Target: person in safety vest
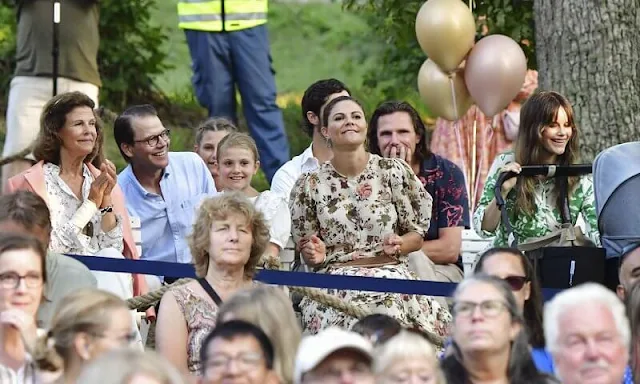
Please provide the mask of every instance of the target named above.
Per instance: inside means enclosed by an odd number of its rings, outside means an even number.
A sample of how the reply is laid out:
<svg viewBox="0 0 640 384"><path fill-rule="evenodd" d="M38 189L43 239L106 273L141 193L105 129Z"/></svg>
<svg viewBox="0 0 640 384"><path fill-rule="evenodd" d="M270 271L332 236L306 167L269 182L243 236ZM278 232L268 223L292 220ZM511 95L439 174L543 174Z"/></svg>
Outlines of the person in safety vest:
<svg viewBox="0 0 640 384"><path fill-rule="evenodd" d="M179 28L184 29L192 60L193 74L192 81L196 97L201 105L207 108L209 117L227 117L237 124L236 107L236 85L241 95L243 111L250 132L258 146L262 168L270 182L277 169L289 159L289 147L284 128L282 114L276 103L276 87L270 51L267 27L268 0L212 0L206 1L178 0Z"/></svg>

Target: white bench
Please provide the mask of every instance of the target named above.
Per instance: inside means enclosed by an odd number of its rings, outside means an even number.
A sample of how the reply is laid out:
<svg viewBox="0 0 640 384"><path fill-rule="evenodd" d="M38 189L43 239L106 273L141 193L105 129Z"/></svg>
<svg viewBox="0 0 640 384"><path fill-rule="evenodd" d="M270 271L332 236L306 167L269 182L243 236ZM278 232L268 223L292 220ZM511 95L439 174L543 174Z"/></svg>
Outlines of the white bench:
<svg viewBox="0 0 640 384"><path fill-rule="evenodd" d="M465 276L468 276L472 274L475 263L480 254L491 246L492 239L484 239L477 235L473 229L469 229L467 230L463 230L462 235L462 242L461 253Z"/></svg>
<svg viewBox="0 0 640 384"><path fill-rule="evenodd" d="M292 266L295 259L295 246L291 237L290 237L285 248L281 250L279 256L281 264L281 270L290 271L292 270Z"/></svg>
<svg viewBox="0 0 640 384"><path fill-rule="evenodd" d="M480 254L491 246L492 239L484 239L480 237L472 230L463 230L462 235L462 246L461 253L465 276L470 275L477 258ZM285 248L280 252L281 270L291 271L295 258L295 246L291 238L290 238Z"/></svg>

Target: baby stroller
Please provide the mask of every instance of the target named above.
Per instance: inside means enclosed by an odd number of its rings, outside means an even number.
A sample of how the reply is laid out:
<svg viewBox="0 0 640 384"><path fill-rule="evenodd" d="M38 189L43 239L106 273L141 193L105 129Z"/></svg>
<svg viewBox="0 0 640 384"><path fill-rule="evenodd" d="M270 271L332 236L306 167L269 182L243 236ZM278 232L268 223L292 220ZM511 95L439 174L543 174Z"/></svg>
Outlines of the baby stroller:
<svg viewBox="0 0 640 384"><path fill-rule="evenodd" d="M582 230L578 227L574 227L570 216L567 189L567 177L581 176L592 172L592 167L589 163L585 165L569 165L565 166L551 165L522 166L520 175L510 172L503 172L498 178L494 191L497 205L501 212L501 222L504 226L507 236L512 235L514 239L512 245L524 252L532 263L535 274L544 288L563 289L585 282L605 283L605 251L601 248L596 248L594 244L582 234ZM545 176L550 177L562 177L565 181L561 192L564 197L561 209L562 228L543 237L530 240L525 243L519 244L517 236L513 231L501 192L502 183L514 176L525 177Z"/></svg>
<svg viewBox="0 0 640 384"><path fill-rule="evenodd" d="M617 285L617 268L620 257L640 246L640 142L630 142L611 147L600 153L596 158L593 165L595 199L599 230L603 246L606 251L607 258L611 260L608 273Z"/></svg>

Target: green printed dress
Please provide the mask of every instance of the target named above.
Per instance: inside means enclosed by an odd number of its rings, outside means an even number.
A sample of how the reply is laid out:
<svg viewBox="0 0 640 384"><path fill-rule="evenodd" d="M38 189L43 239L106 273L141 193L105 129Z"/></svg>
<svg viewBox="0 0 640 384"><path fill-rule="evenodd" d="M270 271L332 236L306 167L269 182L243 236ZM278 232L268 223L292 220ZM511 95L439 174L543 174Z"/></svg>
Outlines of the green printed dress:
<svg viewBox="0 0 640 384"><path fill-rule="evenodd" d="M560 228L562 222L560 210L556 207L556 196L554 192L554 180L550 178L540 182L536 187L534 195L534 210L532 214L519 213L517 217L513 214L516 201L515 190L510 191L506 199L506 205L513 230L517 236L520 243L545 235ZM507 238L504 225L500 224L494 232L485 231L480 228L486 208L491 202L494 197L494 188L501 168L507 164L515 161L514 151L508 151L497 156L490 169L483 193L473 216L473 226L478 235L484 238L495 236L493 242L494 247L509 247L513 240L512 236ZM572 222L574 226L580 213L586 225L586 235L598 246L600 246L600 237L598 231L593 186L591 175L581 177L573 192L569 195L569 205Z"/></svg>

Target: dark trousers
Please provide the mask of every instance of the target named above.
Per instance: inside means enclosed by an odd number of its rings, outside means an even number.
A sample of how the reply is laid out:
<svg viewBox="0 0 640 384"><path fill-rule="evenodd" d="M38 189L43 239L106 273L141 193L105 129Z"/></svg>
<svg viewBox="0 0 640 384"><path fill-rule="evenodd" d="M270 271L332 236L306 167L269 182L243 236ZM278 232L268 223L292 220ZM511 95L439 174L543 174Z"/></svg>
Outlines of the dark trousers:
<svg viewBox="0 0 640 384"><path fill-rule="evenodd" d="M279 167L289 160L289 147L285 130L282 114L276 103L276 87L270 52L268 33L266 24L248 29L230 32L213 32L185 30L186 37L192 60L193 77L192 82L196 96L200 104L207 109L210 117L228 117L237 123L236 104L236 85L241 96L243 111L251 135L256 142L259 151L261 166L269 182Z"/></svg>

